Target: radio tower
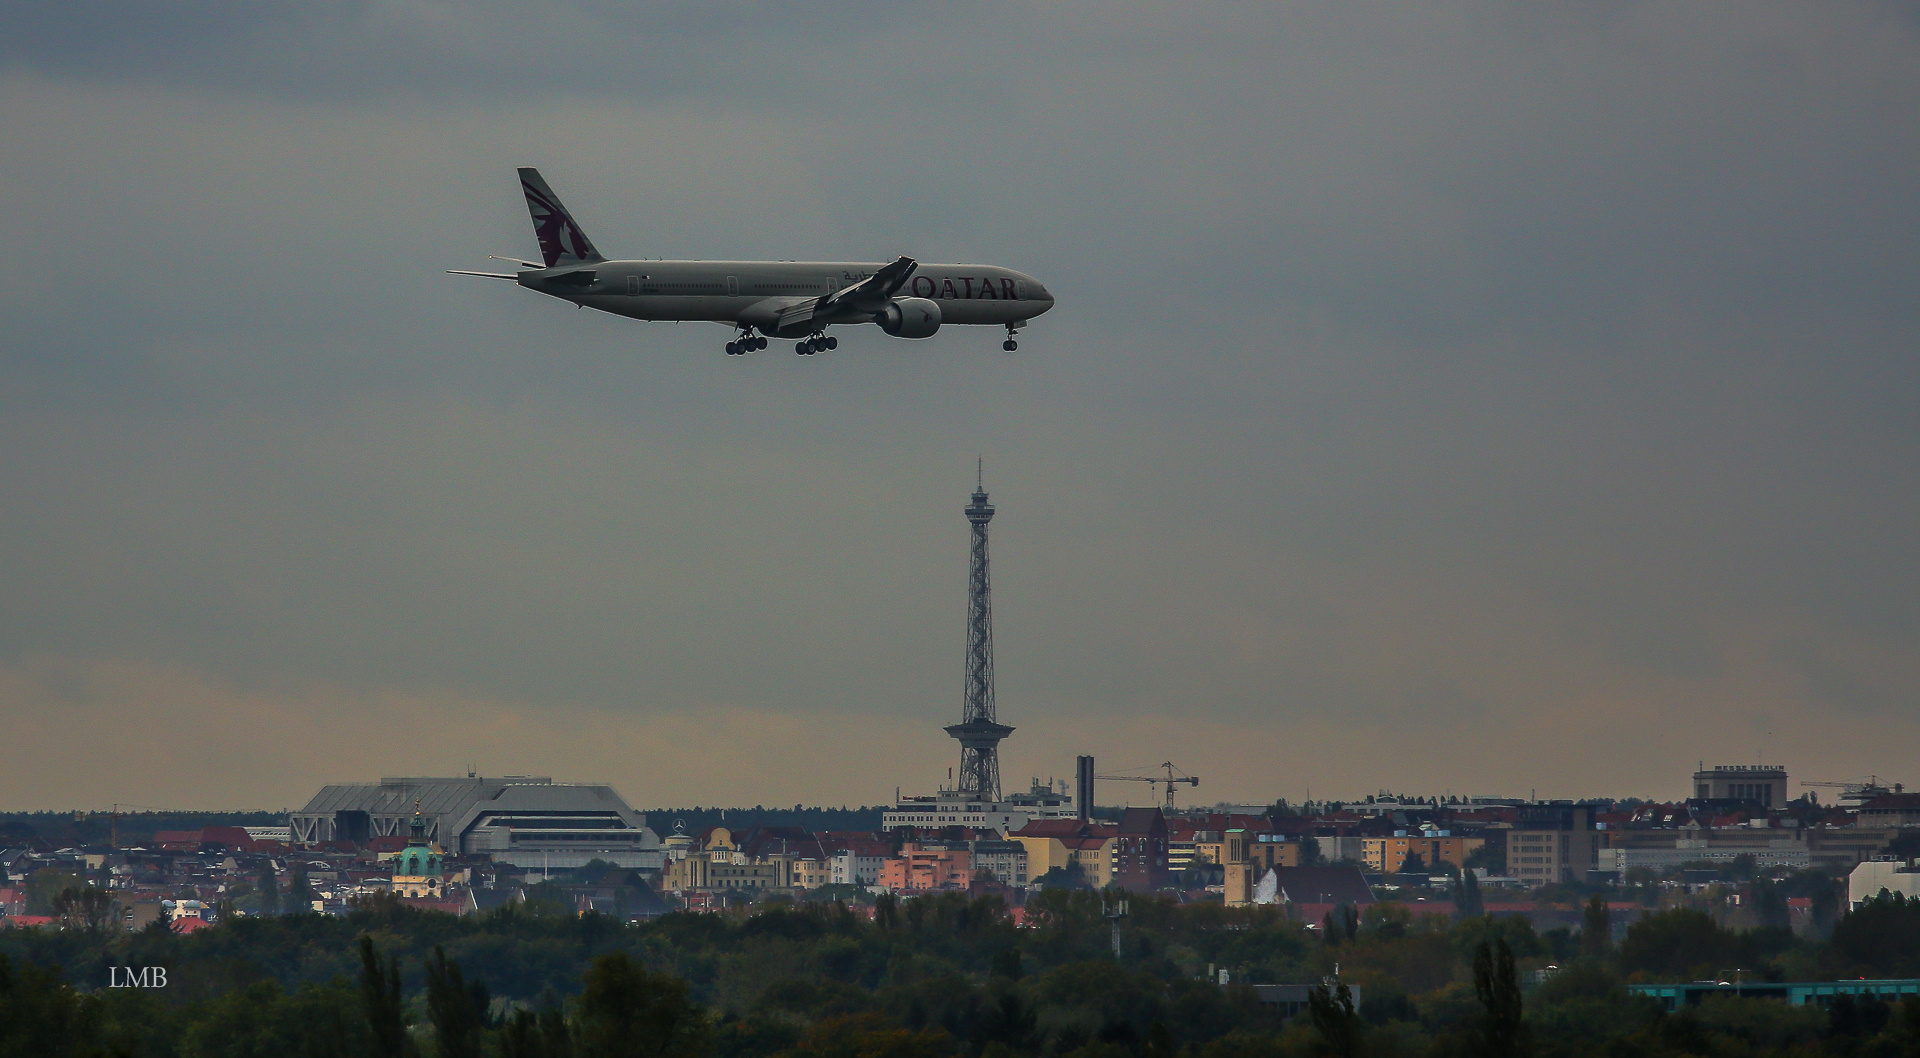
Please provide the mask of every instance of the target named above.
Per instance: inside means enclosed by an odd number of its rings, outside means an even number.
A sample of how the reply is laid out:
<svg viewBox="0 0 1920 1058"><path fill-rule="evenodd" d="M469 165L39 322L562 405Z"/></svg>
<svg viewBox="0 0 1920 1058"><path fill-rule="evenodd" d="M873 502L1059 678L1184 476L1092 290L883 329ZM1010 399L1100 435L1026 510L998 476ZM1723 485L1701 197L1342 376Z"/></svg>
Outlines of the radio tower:
<svg viewBox="0 0 1920 1058"><path fill-rule="evenodd" d="M995 709L991 610L987 528L995 513L983 485L983 467L981 463L971 504L964 512L971 527L969 592L963 721L944 730L961 743L962 753L957 790L972 799L988 802L999 801L1000 790L997 745L1015 729L997 722Z"/></svg>

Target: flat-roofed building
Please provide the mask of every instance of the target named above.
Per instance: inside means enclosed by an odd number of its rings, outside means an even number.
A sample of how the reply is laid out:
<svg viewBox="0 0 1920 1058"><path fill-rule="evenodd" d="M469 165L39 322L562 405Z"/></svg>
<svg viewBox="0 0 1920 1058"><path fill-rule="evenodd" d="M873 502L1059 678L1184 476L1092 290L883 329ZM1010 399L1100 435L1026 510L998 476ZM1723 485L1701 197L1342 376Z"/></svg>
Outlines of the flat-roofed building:
<svg viewBox="0 0 1920 1058"><path fill-rule="evenodd" d="M1860 862L1848 876L1849 906L1854 908L1884 892L1903 895L1908 901L1920 899L1920 867L1916 867L1913 861L1881 861Z"/></svg>
<svg viewBox="0 0 1920 1058"><path fill-rule="evenodd" d="M1920 794L1897 792L1877 796L1863 803L1858 810L1859 825L1863 827L1911 827L1920 826Z"/></svg>
<svg viewBox="0 0 1920 1058"><path fill-rule="evenodd" d="M922 848L911 842L904 844L899 854L882 863L877 886L888 891L921 891L967 887L972 878L971 855L966 848Z"/></svg>
<svg viewBox="0 0 1920 1058"><path fill-rule="evenodd" d="M1485 845L1485 838L1453 835L1446 831L1434 832L1403 831L1389 837L1365 837L1361 839L1362 861L1369 869L1385 873L1401 873L1408 859L1417 854L1424 869L1436 869L1443 861L1457 868L1464 867L1467 856Z"/></svg>
<svg viewBox="0 0 1920 1058"><path fill-rule="evenodd" d="M1506 835L1507 866L1509 875L1530 886L1586 880L1586 872L1597 868L1600 834L1592 825L1592 810L1588 805L1527 805L1516 812L1516 822Z"/></svg>
<svg viewBox="0 0 1920 1058"><path fill-rule="evenodd" d="M1733 800L1750 802L1769 808L1783 808L1788 802L1788 776L1784 767L1760 765L1723 765L1697 771L1693 777L1693 798L1697 800Z"/></svg>
<svg viewBox="0 0 1920 1058"><path fill-rule="evenodd" d="M294 842L307 845L342 840L364 845L377 837L406 835L417 806L428 839L454 855L487 855L497 862L525 867L566 868L582 866L596 858L629 869L660 870L666 860L658 837L609 785L560 784L545 776L467 777L388 777L374 783L328 785L288 820Z"/></svg>

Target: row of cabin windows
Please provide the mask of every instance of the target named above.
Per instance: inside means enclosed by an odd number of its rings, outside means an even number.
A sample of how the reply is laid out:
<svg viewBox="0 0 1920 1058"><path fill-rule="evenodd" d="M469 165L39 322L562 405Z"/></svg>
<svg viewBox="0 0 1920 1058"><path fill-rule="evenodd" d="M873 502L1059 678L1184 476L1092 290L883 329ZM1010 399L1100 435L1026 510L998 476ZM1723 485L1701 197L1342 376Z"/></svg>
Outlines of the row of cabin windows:
<svg viewBox="0 0 1920 1058"><path fill-rule="evenodd" d="M645 293L694 293L713 294L722 292L723 284L714 282L669 282L653 280L638 276L626 276L625 281L626 296L639 296ZM829 280L824 283L796 283L754 282L751 288L754 294L829 293L841 288L837 281ZM724 285L725 296L739 296L740 287L737 277L726 277Z"/></svg>

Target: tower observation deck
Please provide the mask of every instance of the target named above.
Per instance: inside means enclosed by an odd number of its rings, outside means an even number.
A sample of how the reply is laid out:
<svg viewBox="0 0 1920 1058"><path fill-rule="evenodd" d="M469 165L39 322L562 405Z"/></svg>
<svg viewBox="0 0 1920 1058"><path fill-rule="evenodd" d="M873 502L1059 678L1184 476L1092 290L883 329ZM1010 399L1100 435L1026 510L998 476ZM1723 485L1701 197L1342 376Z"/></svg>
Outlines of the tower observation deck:
<svg viewBox="0 0 1920 1058"><path fill-rule="evenodd" d="M981 479L964 512L970 527L970 562L963 712L962 722L944 729L961 744L961 760L956 791L978 801L997 802L1001 794L997 747L1015 729L997 722L995 702L988 527L996 512Z"/></svg>

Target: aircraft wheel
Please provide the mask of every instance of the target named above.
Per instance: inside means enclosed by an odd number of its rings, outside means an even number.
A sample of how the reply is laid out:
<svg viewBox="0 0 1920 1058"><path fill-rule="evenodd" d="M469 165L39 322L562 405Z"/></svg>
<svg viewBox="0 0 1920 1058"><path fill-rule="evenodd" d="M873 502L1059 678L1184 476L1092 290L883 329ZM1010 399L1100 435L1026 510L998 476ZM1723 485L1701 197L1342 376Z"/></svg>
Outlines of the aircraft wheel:
<svg viewBox="0 0 1920 1058"><path fill-rule="evenodd" d="M837 348L838 343L836 337L830 336L824 339L825 347L829 350L833 350Z"/></svg>
<svg viewBox="0 0 1920 1058"><path fill-rule="evenodd" d="M728 342L724 348L728 356L739 355L742 351L739 343L733 342Z"/></svg>
<svg viewBox="0 0 1920 1058"><path fill-rule="evenodd" d="M1008 352L1013 352L1017 350L1017 342L1011 339L1009 339L1003 343L1003 349Z"/></svg>
<svg viewBox="0 0 1920 1058"><path fill-rule="evenodd" d="M796 355L810 355L811 351L808 341L800 341L796 343L795 349Z"/></svg>
<svg viewBox="0 0 1920 1058"><path fill-rule="evenodd" d="M755 350L763 350L767 348L769 343L767 338L763 336L756 336L752 340Z"/></svg>

